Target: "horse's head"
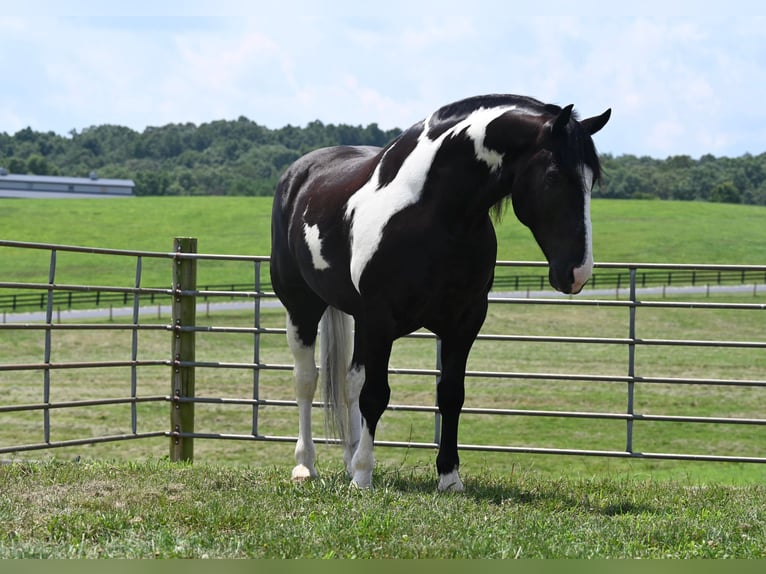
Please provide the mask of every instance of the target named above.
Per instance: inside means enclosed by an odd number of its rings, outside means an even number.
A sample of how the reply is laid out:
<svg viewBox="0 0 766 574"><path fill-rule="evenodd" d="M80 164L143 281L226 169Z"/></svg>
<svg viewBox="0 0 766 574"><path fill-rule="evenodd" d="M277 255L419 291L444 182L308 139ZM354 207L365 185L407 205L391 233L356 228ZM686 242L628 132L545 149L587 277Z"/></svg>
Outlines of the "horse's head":
<svg viewBox="0 0 766 574"><path fill-rule="evenodd" d="M564 293L578 293L590 277L593 265L590 201L591 188L600 176L599 161L591 137L606 124L611 114L611 109L598 116L579 121L573 116L571 105L560 110L550 119L536 126L537 135L534 145L514 172L511 196L514 211L520 221L530 229L549 263L549 280L553 288Z"/></svg>

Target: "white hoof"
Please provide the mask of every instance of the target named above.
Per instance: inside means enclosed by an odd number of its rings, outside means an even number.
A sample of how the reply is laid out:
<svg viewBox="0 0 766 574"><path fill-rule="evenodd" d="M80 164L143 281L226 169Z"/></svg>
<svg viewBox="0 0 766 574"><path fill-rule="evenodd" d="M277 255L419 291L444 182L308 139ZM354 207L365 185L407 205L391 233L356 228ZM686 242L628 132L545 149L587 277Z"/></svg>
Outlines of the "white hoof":
<svg viewBox="0 0 766 574"><path fill-rule="evenodd" d="M310 468L302 464L299 464L294 467L292 471L292 480L296 482L301 482L315 478L318 476L316 471L314 468Z"/></svg>
<svg viewBox="0 0 766 574"><path fill-rule="evenodd" d="M449 473L439 476L438 491L443 492L460 492L464 491L464 486L460 478L457 469Z"/></svg>
<svg viewBox="0 0 766 574"><path fill-rule="evenodd" d="M360 489L371 489L372 485L372 471L355 471L351 484L351 485Z"/></svg>
<svg viewBox="0 0 766 574"><path fill-rule="evenodd" d="M353 457L355 453L358 442L354 444L346 446L343 457L344 463L346 469L347 475L350 479L354 475L353 468Z"/></svg>

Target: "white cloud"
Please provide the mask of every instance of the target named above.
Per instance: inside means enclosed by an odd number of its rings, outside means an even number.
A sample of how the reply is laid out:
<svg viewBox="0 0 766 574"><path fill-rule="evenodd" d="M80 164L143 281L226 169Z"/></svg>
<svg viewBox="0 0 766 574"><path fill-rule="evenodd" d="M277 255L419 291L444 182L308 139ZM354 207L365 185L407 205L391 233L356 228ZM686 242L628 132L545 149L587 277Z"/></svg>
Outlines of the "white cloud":
<svg viewBox="0 0 766 574"><path fill-rule="evenodd" d="M124 124L136 129L173 122L203 122L244 116L271 127L304 124L317 118L325 123L378 124L383 128L407 127L447 102L480 92L519 92L560 104L573 103L584 117L613 107L611 123L596 137L599 149L613 153L715 155L763 152L766 121L762 98L766 88L766 44L762 41L766 18L736 2L697 10L696 4L649 2L622 14L618 5L605 10L601 2L584 0L576 7L509 6L506 2L475 0L467 11L465 1L416 2L395 0L383 12L374 4L344 1L253 4L244 0L194 1L182 3L144 2L126 4L74 1L65 4L29 1L0 21L0 66L4 71L0 102L0 131L14 132L27 126L62 133L104 123Z"/></svg>
<svg viewBox="0 0 766 574"><path fill-rule="evenodd" d="M721 34L720 28L704 28L700 22L683 21L677 22L656 18L639 18L622 26L604 26L596 37L589 54L589 77L585 79L583 96L588 89L615 110L609 126L599 137L601 149L658 156L683 153L696 156L705 153L724 154L735 139L730 133L735 126L725 120L734 101L741 100L737 85L726 81L727 76L740 75L742 69L750 67L746 59L739 57L731 59L723 67L717 54L716 34ZM759 85L763 83L763 72L759 72Z"/></svg>

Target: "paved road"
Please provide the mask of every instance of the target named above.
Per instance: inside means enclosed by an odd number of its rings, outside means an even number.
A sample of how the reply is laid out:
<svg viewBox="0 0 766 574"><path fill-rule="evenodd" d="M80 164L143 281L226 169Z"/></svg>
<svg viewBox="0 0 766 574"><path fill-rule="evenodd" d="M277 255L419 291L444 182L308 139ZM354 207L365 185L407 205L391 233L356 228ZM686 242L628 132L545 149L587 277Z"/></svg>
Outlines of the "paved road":
<svg viewBox="0 0 766 574"><path fill-rule="evenodd" d="M663 295L667 296L694 295L713 293L731 293L766 297L766 284L723 286L656 287L637 289L637 295ZM133 313L132 307L79 310L54 310L53 317L54 322L99 319L110 317L131 317ZM213 302L197 304L197 313L201 315L213 311L254 309L254 301ZM490 293L490 300L494 298L553 298L563 296L549 288L543 291L496 292ZM46 315L44 311L23 313L2 313L0 319L2 323L35 323L45 321ZM630 294L628 288L611 289L584 290L577 298L606 297L610 299L617 297L624 299ZM140 306L139 317L170 318L172 314L171 305ZM262 307L268 308L281 307L279 301L272 299L262 301Z"/></svg>

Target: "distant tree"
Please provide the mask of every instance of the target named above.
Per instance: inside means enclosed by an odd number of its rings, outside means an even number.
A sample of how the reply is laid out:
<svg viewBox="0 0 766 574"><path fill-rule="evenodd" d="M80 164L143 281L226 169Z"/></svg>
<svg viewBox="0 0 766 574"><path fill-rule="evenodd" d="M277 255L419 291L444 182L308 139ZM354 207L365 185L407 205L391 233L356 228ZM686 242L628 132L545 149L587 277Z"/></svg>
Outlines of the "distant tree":
<svg viewBox="0 0 766 574"><path fill-rule="evenodd" d="M11 157L8 162L7 168L10 173L21 174L27 173L26 161L21 159L17 157Z"/></svg>
<svg viewBox="0 0 766 574"><path fill-rule="evenodd" d="M383 130L375 123L364 126L324 123L317 119L302 127L289 125L276 129L269 129L241 115L237 120L217 120L199 125L184 123L146 128L142 133L123 126L103 125L71 130L66 136L35 131L28 127L10 135L0 132L0 164L12 173L58 174L84 176L95 169L103 177L131 178L136 182L136 193L143 195L201 195L205 194L272 195L279 176L293 160L314 148L336 145L363 145L384 146L402 132L398 129ZM704 155L698 159L685 155L670 156L664 160L645 156L602 154L603 175L600 185L593 190L594 197L718 201L766 205L766 153L733 158Z"/></svg>
<svg viewBox="0 0 766 574"><path fill-rule="evenodd" d="M50 167L46 158L38 154L34 154L29 156L26 162L26 168L29 173L36 175L51 175Z"/></svg>
<svg viewBox="0 0 766 574"><path fill-rule="evenodd" d="M746 203L756 205L762 205L766 206L766 182L763 182L756 188L748 190L744 195L743 201Z"/></svg>
<svg viewBox="0 0 766 574"><path fill-rule="evenodd" d="M713 187L710 193L710 201L720 203L741 203L741 199L742 195L739 189L731 182L722 182Z"/></svg>

